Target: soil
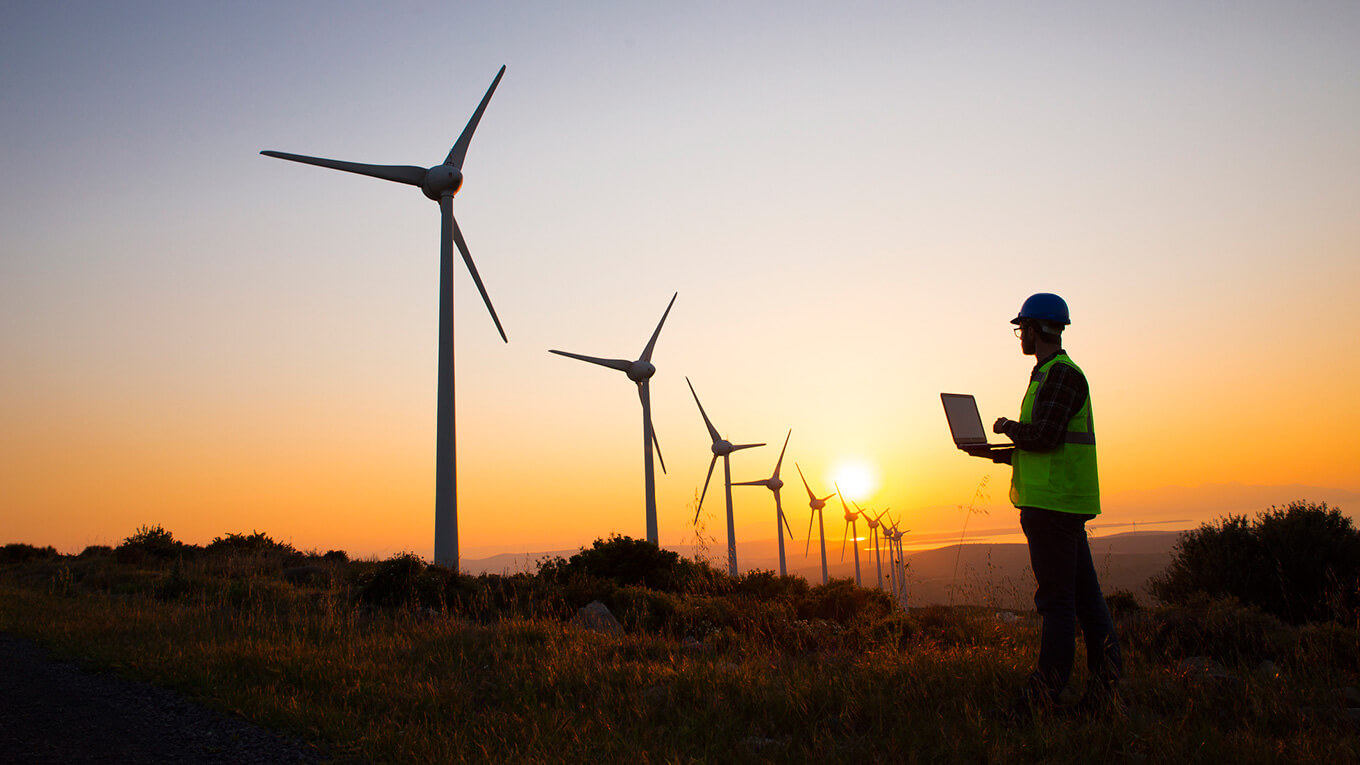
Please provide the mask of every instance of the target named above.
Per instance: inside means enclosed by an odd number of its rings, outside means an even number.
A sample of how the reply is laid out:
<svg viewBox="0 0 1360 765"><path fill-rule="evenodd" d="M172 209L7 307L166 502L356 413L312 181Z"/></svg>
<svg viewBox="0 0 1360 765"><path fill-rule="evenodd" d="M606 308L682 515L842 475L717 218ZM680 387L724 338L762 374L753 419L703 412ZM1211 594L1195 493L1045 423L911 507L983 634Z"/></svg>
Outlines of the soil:
<svg viewBox="0 0 1360 765"><path fill-rule="evenodd" d="M323 763L331 761L318 747L213 709L170 690L108 673L91 671L75 663L59 660L34 642L12 635L0 634L0 764L167 763L248 765L258 763Z"/></svg>

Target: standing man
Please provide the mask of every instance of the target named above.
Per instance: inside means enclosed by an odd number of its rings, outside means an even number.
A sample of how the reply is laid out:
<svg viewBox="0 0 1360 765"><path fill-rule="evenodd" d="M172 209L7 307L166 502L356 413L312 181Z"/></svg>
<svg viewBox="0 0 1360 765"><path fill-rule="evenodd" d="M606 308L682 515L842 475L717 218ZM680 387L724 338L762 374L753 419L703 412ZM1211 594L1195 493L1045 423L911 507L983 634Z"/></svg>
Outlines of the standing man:
<svg viewBox="0 0 1360 765"><path fill-rule="evenodd" d="M1013 465L1010 499L1019 510L1037 585L1035 605L1042 618L1042 635L1038 663L1011 712L1017 717L1028 717L1036 707L1052 707L1070 679L1075 653L1076 625L1081 623L1090 678L1080 711L1097 711L1116 702L1116 683L1122 671L1122 659L1113 623L1099 586L1084 526L1100 512L1095 433L1088 383L1083 373L1062 349L1061 334L1070 321L1067 303L1056 294L1040 293L1027 298L1013 322L1023 353L1037 358L1017 421L999 417L992 430L1011 439L1015 448L1004 450L969 449L969 453Z"/></svg>

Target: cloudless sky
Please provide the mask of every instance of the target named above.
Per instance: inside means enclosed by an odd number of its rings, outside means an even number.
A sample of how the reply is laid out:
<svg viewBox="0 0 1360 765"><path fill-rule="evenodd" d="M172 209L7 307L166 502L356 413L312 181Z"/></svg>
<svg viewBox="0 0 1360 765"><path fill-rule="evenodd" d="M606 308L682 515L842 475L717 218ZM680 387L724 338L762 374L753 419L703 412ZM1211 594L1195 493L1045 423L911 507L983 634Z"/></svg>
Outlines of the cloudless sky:
<svg viewBox="0 0 1360 765"><path fill-rule="evenodd" d="M1360 325L1360 6L1352 2L1062 3L122 3L11 1L0 9L0 539L79 550L157 523L200 545L225 532L261 530L305 549L432 554L439 210L414 188L259 156L262 148L376 164L439 164L502 64L508 68L472 142L454 210L511 342L502 344L462 264L455 275L459 518L463 554L573 548L611 532L643 536L640 406L622 374L547 353L549 348L624 359L637 357L673 293L680 293L655 350L654 419L668 473L657 475L662 544L686 543L711 452L685 376L725 437L771 444L733 456L734 481L769 477L788 429L784 503L800 534L808 517L795 461L822 495L855 462L875 475L860 502L904 514L916 531L949 530L985 475L995 522L1006 524L1005 470L952 449L938 392L976 393L985 420L1016 415L1030 367L1007 323L1031 292L1059 292L1074 314L1065 345L1092 381L1105 494L1230 482L1358 490ZM741 539L773 535L773 505L764 489L734 488ZM721 484L703 502L707 535L722 537Z"/></svg>

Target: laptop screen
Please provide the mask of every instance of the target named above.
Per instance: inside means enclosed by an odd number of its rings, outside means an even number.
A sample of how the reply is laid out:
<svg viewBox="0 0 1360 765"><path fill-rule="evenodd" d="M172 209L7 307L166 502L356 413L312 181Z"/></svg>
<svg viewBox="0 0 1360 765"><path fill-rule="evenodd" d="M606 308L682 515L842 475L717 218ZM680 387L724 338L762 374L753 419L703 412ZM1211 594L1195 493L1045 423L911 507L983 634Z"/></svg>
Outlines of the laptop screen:
<svg viewBox="0 0 1360 765"><path fill-rule="evenodd" d="M956 445L975 444L987 444L987 438L974 397L968 394L941 393L941 397L951 432Z"/></svg>

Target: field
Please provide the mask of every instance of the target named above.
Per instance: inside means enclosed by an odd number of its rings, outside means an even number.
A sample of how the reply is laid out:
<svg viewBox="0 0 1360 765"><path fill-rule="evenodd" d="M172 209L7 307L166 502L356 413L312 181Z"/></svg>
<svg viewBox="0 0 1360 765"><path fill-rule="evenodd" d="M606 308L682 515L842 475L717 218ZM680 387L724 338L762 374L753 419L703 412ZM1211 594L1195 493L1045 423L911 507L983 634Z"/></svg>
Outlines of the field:
<svg viewBox="0 0 1360 765"><path fill-rule="evenodd" d="M1355 624L1291 626L1229 601L1151 609L1122 594L1111 596L1125 654L1124 706L1089 716L1053 709L1023 723L1000 715L1032 667L1039 638L1035 614L969 606L900 610L884 595L836 579L824 588L759 572L734 580L690 560L638 561L629 540L612 540L567 561L546 562L535 575L460 577L405 556L382 562L298 553L263 537L231 536L236 542L206 549L144 544L63 556L35 551L8 555L0 566L0 630L32 638L63 656L181 690L214 706L315 742L339 762L984 762L1352 762L1360 760L1355 686L1360 685L1360 645ZM617 632L579 626L572 616L593 599L603 601L623 624ZM1073 694L1083 687L1084 659L1079 645ZM645 572L648 583L629 582L629 570Z"/></svg>

